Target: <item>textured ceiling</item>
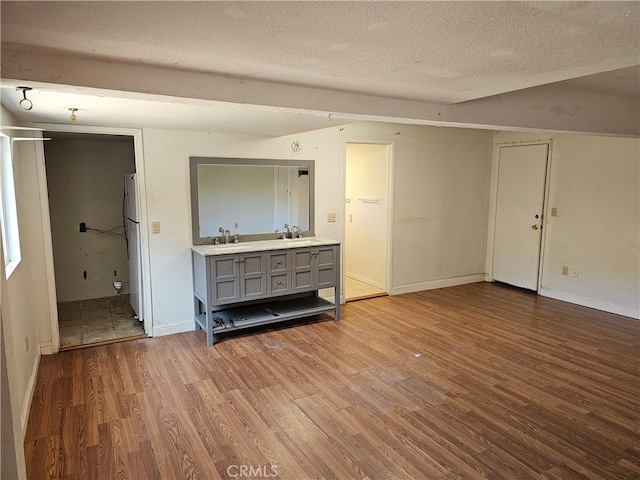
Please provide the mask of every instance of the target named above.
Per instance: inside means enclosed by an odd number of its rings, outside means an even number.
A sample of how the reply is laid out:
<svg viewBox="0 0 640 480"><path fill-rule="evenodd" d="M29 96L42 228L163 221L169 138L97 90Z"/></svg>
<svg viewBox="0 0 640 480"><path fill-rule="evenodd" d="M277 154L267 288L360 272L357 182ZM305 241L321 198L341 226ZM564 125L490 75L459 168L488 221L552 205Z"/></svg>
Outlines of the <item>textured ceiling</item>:
<svg viewBox="0 0 640 480"><path fill-rule="evenodd" d="M174 70L219 75L225 77L440 104L454 104L568 80L570 88L637 96L637 69L627 68L640 64L639 2L314 2L15 2L1 1L2 46L135 65L150 65ZM3 84L7 96L10 85Z"/></svg>

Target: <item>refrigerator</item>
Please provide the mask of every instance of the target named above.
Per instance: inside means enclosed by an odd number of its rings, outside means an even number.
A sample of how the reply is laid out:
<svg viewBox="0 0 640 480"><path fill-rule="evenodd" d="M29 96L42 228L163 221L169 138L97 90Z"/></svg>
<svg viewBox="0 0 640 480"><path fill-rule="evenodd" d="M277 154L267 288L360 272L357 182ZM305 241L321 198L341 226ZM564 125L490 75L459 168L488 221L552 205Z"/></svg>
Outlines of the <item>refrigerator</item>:
<svg viewBox="0 0 640 480"><path fill-rule="evenodd" d="M136 179L136 174L125 174L124 188L123 217L127 247L129 270L129 283L130 302L136 316L139 321L143 321L144 317L143 307L142 282L142 267L139 210L137 198Z"/></svg>

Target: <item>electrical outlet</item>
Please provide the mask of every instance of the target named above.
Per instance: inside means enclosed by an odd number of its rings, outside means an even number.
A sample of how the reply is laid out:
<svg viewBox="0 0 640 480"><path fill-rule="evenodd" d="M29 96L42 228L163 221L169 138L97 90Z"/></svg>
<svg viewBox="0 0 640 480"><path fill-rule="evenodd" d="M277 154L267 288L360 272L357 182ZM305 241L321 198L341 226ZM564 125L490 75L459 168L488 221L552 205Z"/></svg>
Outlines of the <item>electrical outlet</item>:
<svg viewBox="0 0 640 480"><path fill-rule="evenodd" d="M572 268L571 272L571 276L574 278L579 278L579 269L577 268Z"/></svg>
<svg viewBox="0 0 640 480"><path fill-rule="evenodd" d="M327 216L327 222L333 223L331 222L336 222L336 213L328 213Z"/></svg>
<svg viewBox="0 0 640 480"><path fill-rule="evenodd" d="M79 224L79 232L83 233L86 232L86 224L87 223L83 222Z"/></svg>
<svg viewBox="0 0 640 480"><path fill-rule="evenodd" d="M160 229L160 223L159 221L156 221L152 222L152 234L159 234L161 230Z"/></svg>
<svg viewBox="0 0 640 480"><path fill-rule="evenodd" d="M551 210L551 216L553 217L557 217L557 207L552 207Z"/></svg>
<svg viewBox="0 0 640 480"><path fill-rule="evenodd" d="M562 266L562 275L567 276L568 276L568 266Z"/></svg>

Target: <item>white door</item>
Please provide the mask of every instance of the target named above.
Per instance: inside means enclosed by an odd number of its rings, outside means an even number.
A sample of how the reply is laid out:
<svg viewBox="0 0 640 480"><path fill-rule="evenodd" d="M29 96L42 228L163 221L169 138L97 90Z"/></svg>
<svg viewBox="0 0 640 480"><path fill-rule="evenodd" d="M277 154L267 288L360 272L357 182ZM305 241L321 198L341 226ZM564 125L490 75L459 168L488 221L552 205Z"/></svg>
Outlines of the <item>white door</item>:
<svg viewBox="0 0 640 480"><path fill-rule="evenodd" d="M537 291L539 272L542 236L543 216L548 150L548 144L503 146L499 150L497 207L496 212L493 267L493 280L536 291Z"/></svg>

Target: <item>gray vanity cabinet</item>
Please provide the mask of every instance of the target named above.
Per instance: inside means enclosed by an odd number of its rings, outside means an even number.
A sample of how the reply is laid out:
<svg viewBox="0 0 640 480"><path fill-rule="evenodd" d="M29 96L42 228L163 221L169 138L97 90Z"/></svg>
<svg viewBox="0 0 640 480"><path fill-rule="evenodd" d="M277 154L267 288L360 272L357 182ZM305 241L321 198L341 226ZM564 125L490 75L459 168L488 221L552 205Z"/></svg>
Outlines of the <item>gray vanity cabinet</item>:
<svg viewBox="0 0 640 480"><path fill-rule="evenodd" d="M287 250L283 251L269 252L265 254L267 258L267 283L268 293L272 295L286 294L290 293L291 271L290 273L291 256L291 252Z"/></svg>
<svg viewBox="0 0 640 480"><path fill-rule="evenodd" d="M192 247L195 325L197 329L203 328L207 334L207 344L212 347L215 334L266 324L280 322L330 312L334 312L334 320L339 320L339 266L340 252L338 243L330 240L315 240L320 245L312 247L298 247L274 248L272 243L261 248L261 242L252 242L252 251L240 253L219 253L204 246ZM318 296L318 289L334 288L334 303Z"/></svg>
<svg viewBox="0 0 640 480"><path fill-rule="evenodd" d="M337 247L333 246L323 246L325 247L306 248L302 248L292 251L294 268L293 273L293 291L305 291L311 289L317 289L330 288L336 283Z"/></svg>
<svg viewBox="0 0 640 480"><path fill-rule="evenodd" d="M212 300L217 304L229 303L244 299L261 298L266 292L265 259L263 253L251 253L249 254L241 254L209 257L211 278L210 280Z"/></svg>

